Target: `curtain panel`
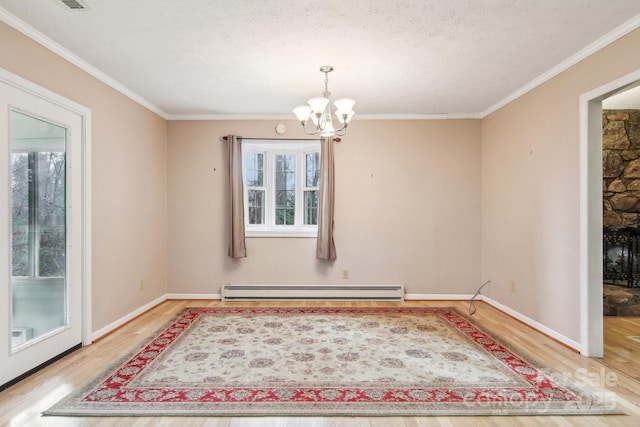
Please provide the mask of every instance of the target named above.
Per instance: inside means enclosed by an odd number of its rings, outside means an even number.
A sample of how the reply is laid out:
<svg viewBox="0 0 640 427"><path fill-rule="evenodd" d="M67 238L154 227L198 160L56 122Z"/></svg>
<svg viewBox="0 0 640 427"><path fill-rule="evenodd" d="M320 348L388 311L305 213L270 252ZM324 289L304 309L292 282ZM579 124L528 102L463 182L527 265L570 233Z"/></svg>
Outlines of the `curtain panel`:
<svg viewBox="0 0 640 427"><path fill-rule="evenodd" d="M316 258L323 260L335 260L337 257L333 235L334 221L334 199L335 195L334 168L334 141L331 136L330 138L321 138L321 152L320 179L318 203L318 228Z"/></svg>
<svg viewBox="0 0 640 427"><path fill-rule="evenodd" d="M229 135L226 138L228 146L229 197L229 241L228 256L232 258L243 258L247 256L245 237L244 210L243 180L242 161L241 136Z"/></svg>

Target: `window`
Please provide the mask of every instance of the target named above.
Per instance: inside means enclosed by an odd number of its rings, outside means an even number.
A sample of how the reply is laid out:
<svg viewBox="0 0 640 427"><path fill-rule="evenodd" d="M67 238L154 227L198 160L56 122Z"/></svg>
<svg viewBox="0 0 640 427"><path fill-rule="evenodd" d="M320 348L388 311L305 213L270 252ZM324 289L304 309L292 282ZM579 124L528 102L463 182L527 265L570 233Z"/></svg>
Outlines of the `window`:
<svg viewBox="0 0 640 427"><path fill-rule="evenodd" d="M265 142L243 142L244 195L245 199L245 228L247 237L275 237L279 236L292 237L316 237L318 216L318 194L320 178L320 143L314 142L275 143Z"/></svg>
<svg viewBox="0 0 640 427"><path fill-rule="evenodd" d="M65 235L66 220L65 171L65 152L50 150L48 151L22 150L13 149L11 157L12 173L12 277L42 278L63 277L65 273L66 252Z"/></svg>

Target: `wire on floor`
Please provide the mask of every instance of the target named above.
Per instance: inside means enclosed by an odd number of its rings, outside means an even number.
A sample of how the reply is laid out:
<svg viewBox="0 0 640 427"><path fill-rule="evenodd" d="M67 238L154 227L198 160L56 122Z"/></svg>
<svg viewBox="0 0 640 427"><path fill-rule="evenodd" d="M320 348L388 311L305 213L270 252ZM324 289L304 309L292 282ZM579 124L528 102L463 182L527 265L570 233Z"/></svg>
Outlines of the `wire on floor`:
<svg viewBox="0 0 640 427"><path fill-rule="evenodd" d="M471 315L475 314L476 310L475 304L474 303L474 299L480 295L481 291L486 285L490 283L490 280L488 280L482 284L475 293L473 297L471 298L469 308L469 314Z"/></svg>

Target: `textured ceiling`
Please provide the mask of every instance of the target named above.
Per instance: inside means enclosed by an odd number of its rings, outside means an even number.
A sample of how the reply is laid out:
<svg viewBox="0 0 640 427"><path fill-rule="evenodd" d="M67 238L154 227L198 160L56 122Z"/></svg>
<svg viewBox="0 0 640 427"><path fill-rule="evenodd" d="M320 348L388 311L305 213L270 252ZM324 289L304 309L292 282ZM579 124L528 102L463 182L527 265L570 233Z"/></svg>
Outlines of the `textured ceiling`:
<svg viewBox="0 0 640 427"><path fill-rule="evenodd" d="M634 87L629 88L602 101L602 106L605 109L636 109L640 110L640 86L636 85L633 85Z"/></svg>
<svg viewBox="0 0 640 427"><path fill-rule="evenodd" d="M217 0L213 1L139 0L84 0L90 9L76 13L60 5L60 0L0 0L5 18L14 16L143 99L168 117L191 115L244 116L291 115L290 109L323 91L323 75L317 69L324 64L335 67L328 84L334 98L351 97L357 100L355 108L357 115L417 115L447 113L454 115L481 115L536 79L640 15L640 0L329 0L311 3L297 0Z"/></svg>

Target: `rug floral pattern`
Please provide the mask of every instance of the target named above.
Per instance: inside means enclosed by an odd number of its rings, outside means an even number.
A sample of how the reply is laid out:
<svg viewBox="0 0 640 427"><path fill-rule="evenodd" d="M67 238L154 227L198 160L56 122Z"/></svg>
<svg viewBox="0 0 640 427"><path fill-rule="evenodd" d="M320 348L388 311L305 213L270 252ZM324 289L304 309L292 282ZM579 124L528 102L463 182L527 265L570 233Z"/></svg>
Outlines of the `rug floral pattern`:
<svg viewBox="0 0 640 427"><path fill-rule="evenodd" d="M112 369L46 412L52 415L352 415L534 414L606 413L613 409L609 403L551 375L498 342L453 309L440 308L231 308L190 308L138 351L115 364Z"/></svg>

